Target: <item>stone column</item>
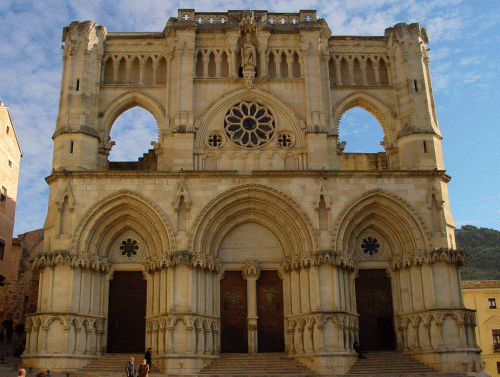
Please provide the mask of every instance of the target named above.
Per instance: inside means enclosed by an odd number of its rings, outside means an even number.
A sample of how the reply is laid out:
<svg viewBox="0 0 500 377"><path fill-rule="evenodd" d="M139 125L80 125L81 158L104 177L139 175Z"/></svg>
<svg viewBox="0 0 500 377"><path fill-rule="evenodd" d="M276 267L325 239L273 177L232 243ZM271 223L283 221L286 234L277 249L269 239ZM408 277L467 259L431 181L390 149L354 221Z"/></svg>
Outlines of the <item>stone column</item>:
<svg viewBox="0 0 500 377"><path fill-rule="evenodd" d="M260 275L260 271L256 260L251 259L247 261L243 270L243 276L247 282L247 297L248 317L247 315L248 323L248 353L258 353L257 330L257 323L258 319L257 314L257 301L256 282Z"/></svg>

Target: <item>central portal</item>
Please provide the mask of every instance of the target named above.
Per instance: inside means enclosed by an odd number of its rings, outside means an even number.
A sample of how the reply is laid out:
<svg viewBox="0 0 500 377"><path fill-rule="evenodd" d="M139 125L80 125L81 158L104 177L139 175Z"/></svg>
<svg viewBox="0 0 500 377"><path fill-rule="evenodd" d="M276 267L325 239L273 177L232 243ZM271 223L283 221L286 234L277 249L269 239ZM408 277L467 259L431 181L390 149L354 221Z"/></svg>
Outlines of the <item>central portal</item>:
<svg viewBox="0 0 500 377"><path fill-rule="evenodd" d="M386 270L380 269L367 269L365 270L359 270L359 276L355 279L356 301L357 308L359 315L359 341L360 347L364 350L395 350L395 339L391 283L390 279L387 275Z"/></svg>
<svg viewBox="0 0 500 377"><path fill-rule="evenodd" d="M107 353L140 353L144 352L145 342L145 327L147 284L141 271L116 271L110 283L109 292L108 323Z"/></svg>

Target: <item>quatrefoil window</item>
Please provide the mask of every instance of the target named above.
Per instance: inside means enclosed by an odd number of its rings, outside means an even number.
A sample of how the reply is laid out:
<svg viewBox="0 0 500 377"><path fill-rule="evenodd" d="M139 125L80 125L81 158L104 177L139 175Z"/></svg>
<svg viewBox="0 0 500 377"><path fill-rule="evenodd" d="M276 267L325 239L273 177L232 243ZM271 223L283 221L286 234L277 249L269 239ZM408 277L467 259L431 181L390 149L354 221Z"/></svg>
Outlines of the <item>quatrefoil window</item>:
<svg viewBox="0 0 500 377"><path fill-rule="evenodd" d="M130 238L129 238L125 240L123 240L120 244L119 249L121 254L126 257L131 258L131 257L136 255L139 249L139 245L137 241Z"/></svg>
<svg viewBox="0 0 500 377"><path fill-rule="evenodd" d="M277 137L277 142L278 146L284 149L288 149L292 147L294 144L294 139L293 135L288 132L281 132Z"/></svg>
<svg viewBox="0 0 500 377"><path fill-rule="evenodd" d="M224 129L227 136L231 141L240 146L247 148L254 148L262 146L268 143L274 135L275 129L275 119L272 113L264 106L256 102L242 102L233 106L226 114L224 120Z"/></svg>
<svg viewBox="0 0 500 377"><path fill-rule="evenodd" d="M224 137L223 135L218 133L219 132L216 132L209 134L206 140L208 145L212 148L219 148L223 145L224 141Z"/></svg>
<svg viewBox="0 0 500 377"><path fill-rule="evenodd" d="M364 238L362 242L361 247L364 253L368 254L371 256L379 252L380 244L376 238L372 237L366 237L368 238Z"/></svg>

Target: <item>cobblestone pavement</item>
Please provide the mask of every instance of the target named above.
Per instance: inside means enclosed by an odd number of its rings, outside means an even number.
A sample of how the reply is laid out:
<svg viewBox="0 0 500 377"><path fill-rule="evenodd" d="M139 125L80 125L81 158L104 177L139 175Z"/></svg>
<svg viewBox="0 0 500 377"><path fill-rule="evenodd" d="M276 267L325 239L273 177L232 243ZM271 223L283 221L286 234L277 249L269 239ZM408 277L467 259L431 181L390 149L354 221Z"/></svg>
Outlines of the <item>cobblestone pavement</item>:
<svg viewBox="0 0 500 377"><path fill-rule="evenodd" d="M16 358L12 356L5 356L4 363L0 363L0 377L15 377L17 372L18 368L21 368L21 358ZM43 372L40 370L32 370L31 372L26 368L27 373L27 377L35 377L37 373ZM50 372L49 377L67 377L66 373L56 373ZM48 371L42 371L46 373Z"/></svg>

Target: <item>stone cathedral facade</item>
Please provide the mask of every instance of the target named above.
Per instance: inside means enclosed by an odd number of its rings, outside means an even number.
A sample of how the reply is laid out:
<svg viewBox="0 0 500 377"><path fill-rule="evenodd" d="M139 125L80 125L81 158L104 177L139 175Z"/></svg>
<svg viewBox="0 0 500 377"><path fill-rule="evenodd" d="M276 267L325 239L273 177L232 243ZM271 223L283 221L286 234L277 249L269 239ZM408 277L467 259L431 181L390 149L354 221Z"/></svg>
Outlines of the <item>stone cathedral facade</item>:
<svg viewBox="0 0 500 377"><path fill-rule="evenodd" d="M332 36L326 22L310 10L283 14L260 11L230 11L226 13L203 13L181 8L177 18L171 18L162 32L113 33L91 21L73 22L63 30L63 67L59 111L55 130L52 174L47 179L50 189L44 248L31 265L40 278L37 311L26 319L27 343L23 359L24 365L60 371L75 370L106 353L139 353L152 346L154 363L167 373L195 373L224 352L283 352L322 374L346 373L357 357L352 345L357 339L365 350L399 350L442 371L478 371L480 350L475 340L475 312L464 307L459 269L465 262L464 254L456 249L447 188L450 178L444 171L440 134L430 78L426 31L418 24L400 23L385 30L385 36ZM110 131L117 117L136 105L152 113L158 125L158 139L152 141L153 148L136 162L110 162ZM385 153L344 153L345 143L339 139L338 125L343 114L356 106L369 112L381 123Z"/></svg>

